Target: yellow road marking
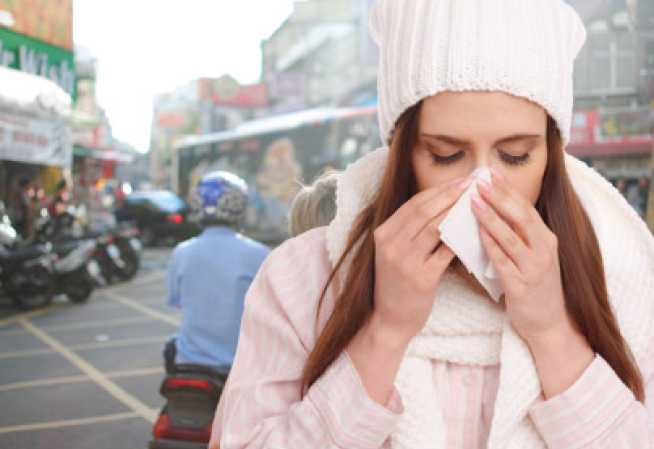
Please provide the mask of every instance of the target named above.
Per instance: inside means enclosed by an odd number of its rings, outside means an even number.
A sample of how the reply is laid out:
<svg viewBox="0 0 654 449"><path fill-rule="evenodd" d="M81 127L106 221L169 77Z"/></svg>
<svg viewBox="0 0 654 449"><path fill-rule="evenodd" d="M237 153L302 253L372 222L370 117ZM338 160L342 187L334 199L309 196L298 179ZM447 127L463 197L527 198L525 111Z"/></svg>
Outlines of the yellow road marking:
<svg viewBox="0 0 654 449"><path fill-rule="evenodd" d="M146 284L148 283L165 279L166 274L166 270L158 270L148 275L141 277L137 277L136 279L119 284L106 287L100 291L101 293L112 292L116 290L131 286Z"/></svg>
<svg viewBox="0 0 654 449"><path fill-rule="evenodd" d="M69 345L67 347L72 350L79 350L98 349L127 346L137 346L143 344L155 343L168 341L171 337L171 335L165 335L163 336L153 336L114 340L105 342L98 342ZM0 352L0 359L27 357L33 356L50 354L54 352L51 348L43 348L42 349L24 350L22 351Z"/></svg>
<svg viewBox="0 0 654 449"><path fill-rule="evenodd" d="M38 355L42 355L49 354L53 353L52 349L48 348L40 348L42 349L25 350L19 351L15 351L0 353L0 359L15 358L26 357Z"/></svg>
<svg viewBox="0 0 654 449"><path fill-rule="evenodd" d="M0 385L0 392L18 389L45 386L50 386L93 381L89 376L72 376L50 379L45 379L12 383ZM159 374L163 375L166 371L161 367L154 367L135 370L128 370L103 373L109 378L112 379L133 377Z"/></svg>
<svg viewBox="0 0 654 449"><path fill-rule="evenodd" d="M164 374L165 372L164 367L154 367L152 368L146 368L138 370L132 370L118 371L106 373L107 376L111 378L120 378L138 376L142 376L156 374Z"/></svg>
<svg viewBox="0 0 654 449"><path fill-rule="evenodd" d="M62 331L101 327L107 327L118 326L128 324L135 324L153 321L152 317L135 316L133 317L113 320L99 321L89 321L81 323L65 324L53 325L39 326L42 330L51 331ZM23 334L27 334L30 332L22 328L14 330L0 331L0 336Z"/></svg>
<svg viewBox="0 0 654 449"><path fill-rule="evenodd" d="M77 306L67 302L58 303L58 302L41 309L20 313L0 320L0 328L4 327L15 322L18 322L22 319L29 319L56 310L66 307L72 307ZM158 270L148 275L131 281L111 286L95 291L99 294L107 293L111 294L115 290L123 289L123 288L131 286L144 284L165 279L165 270Z"/></svg>
<svg viewBox="0 0 654 449"><path fill-rule="evenodd" d="M151 423L155 423L157 413L120 387L88 362L76 354L71 350L39 329L30 322L25 319L21 319L20 323L31 332L54 350L73 364L114 397L130 409Z"/></svg>
<svg viewBox="0 0 654 449"><path fill-rule="evenodd" d="M138 303L124 296L111 292L107 292L107 296L115 301L125 305L141 312L154 318L171 324L178 327L180 323L180 319L163 313Z"/></svg>
<svg viewBox="0 0 654 449"><path fill-rule="evenodd" d="M123 413L108 415L97 417L74 419L31 424L0 427L0 434L16 432L66 427L116 421L120 420L138 418L140 415L134 412L127 412Z"/></svg>
<svg viewBox="0 0 654 449"><path fill-rule="evenodd" d="M163 342L170 340L171 335L165 335L163 336L153 336L114 340L105 342L97 342L72 345L68 345L68 348L72 350L78 350L99 349L115 347L130 346L136 346L141 344L145 344Z"/></svg>
<svg viewBox="0 0 654 449"><path fill-rule="evenodd" d="M19 382L1 385L0 386L0 391L7 391L17 389L34 387L59 385L73 383L85 382L92 380L87 376L72 376L74 377L69 377L39 380Z"/></svg>
<svg viewBox="0 0 654 449"><path fill-rule="evenodd" d="M66 307L71 307L71 305L67 303L55 303L43 308L27 312L20 313L4 319L0 320L0 328L4 327L15 322L17 322L21 319L30 319L37 316L44 314L53 310L57 310Z"/></svg>

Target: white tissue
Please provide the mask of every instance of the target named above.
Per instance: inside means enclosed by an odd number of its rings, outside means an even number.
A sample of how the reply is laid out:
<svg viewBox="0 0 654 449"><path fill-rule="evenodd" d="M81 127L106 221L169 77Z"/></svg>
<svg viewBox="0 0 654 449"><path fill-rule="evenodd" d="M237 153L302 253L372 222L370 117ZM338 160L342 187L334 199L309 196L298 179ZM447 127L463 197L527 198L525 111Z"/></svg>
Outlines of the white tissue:
<svg viewBox="0 0 654 449"><path fill-rule="evenodd" d="M482 179L491 183L491 177L490 168L482 167L475 170L469 177L475 179L451 210L439 227L441 234L441 240L456 254L463 264L476 278L494 300L498 301L503 292L502 285L482 244L479 234L479 223L472 210L471 195L478 192L476 179Z"/></svg>

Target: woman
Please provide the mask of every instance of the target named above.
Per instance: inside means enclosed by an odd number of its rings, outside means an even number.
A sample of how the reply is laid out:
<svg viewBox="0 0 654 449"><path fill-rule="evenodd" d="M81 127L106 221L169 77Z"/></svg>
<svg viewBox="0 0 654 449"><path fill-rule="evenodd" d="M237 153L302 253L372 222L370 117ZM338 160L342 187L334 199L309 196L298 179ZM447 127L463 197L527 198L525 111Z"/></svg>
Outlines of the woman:
<svg viewBox="0 0 654 449"><path fill-rule="evenodd" d="M334 218L336 211L335 197L336 193L337 182L340 172L336 171L330 171L319 176L311 185L303 186L296 196L293 200L288 215L288 230L291 237L297 236L309 230L314 228L328 225Z"/></svg>
<svg viewBox="0 0 654 449"><path fill-rule="evenodd" d="M570 131L573 59L583 43L585 31L577 15L561 0L379 0L371 12L371 32L380 46L379 108L381 136L388 145L351 165L338 181L336 218L328 227L310 231L282 245L267 259L248 293L238 350L211 447L232 448L568 448L649 448L654 409L651 399L654 338L654 244L651 234L614 188L582 163L564 154ZM439 225L473 183L472 210L479 223L479 234L462 236L481 243L501 283L503 297L497 303L461 265L450 247L441 243ZM491 168L492 183L469 178L477 168Z"/></svg>

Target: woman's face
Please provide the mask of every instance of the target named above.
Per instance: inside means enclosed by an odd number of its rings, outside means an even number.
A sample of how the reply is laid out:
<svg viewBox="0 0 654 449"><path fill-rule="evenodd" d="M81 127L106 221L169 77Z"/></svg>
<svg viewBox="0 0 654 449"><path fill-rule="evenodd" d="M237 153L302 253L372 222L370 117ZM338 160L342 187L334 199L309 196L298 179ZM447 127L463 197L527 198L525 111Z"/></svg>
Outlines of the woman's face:
<svg viewBox="0 0 654 449"><path fill-rule="evenodd" d="M456 178L466 177L478 167L490 167L501 173L514 188L535 204L539 196L547 159L547 113L542 107L527 100L500 92L446 92L424 99L419 120L419 133L417 146L412 150L412 164L419 191L444 184Z"/></svg>

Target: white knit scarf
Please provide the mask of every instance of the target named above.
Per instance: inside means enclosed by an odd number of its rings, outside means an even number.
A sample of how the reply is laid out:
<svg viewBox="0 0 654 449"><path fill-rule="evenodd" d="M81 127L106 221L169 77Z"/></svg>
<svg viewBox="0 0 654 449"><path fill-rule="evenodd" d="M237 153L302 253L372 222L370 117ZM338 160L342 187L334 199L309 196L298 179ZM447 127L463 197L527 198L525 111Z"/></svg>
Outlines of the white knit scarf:
<svg viewBox="0 0 654 449"><path fill-rule="evenodd" d="M485 296L472 290L455 271L447 271L440 281L433 311L424 329L413 339L406 352L396 379L396 385L406 410L383 447L395 449L440 449L446 447L446 432L444 406L434 391L431 360L435 359L463 364L486 366L500 364L500 380L487 449L519 449L544 448L545 444L531 421L528 410L541 393L540 382L528 347L510 326L503 310ZM566 156L567 169L575 189L593 223L602 250L610 299L623 334L637 360L643 361L654 338L654 239L644 223L616 190L596 172L571 156ZM334 265L342 254L355 219L377 194L384 172L388 149L384 147L365 156L350 166L340 178L337 190L337 215L327 231L327 249ZM350 264L346 261L341 277Z"/></svg>

